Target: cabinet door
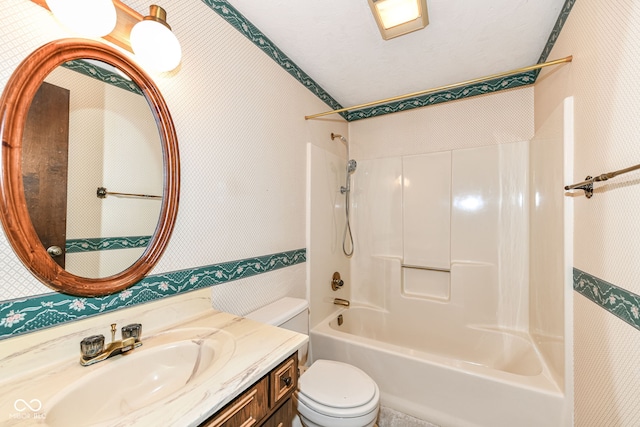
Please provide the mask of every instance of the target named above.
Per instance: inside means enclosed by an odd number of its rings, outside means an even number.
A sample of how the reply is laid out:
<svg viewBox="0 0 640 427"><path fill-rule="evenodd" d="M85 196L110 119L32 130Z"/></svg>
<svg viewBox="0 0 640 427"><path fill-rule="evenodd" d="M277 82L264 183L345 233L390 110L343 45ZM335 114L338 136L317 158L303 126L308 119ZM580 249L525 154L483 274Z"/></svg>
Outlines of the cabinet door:
<svg viewBox="0 0 640 427"><path fill-rule="evenodd" d="M255 426L268 412L268 378L265 377L229 404L214 416L201 425L201 427L248 427Z"/></svg>
<svg viewBox="0 0 640 427"><path fill-rule="evenodd" d="M295 414L295 409L293 405L293 399L289 398L263 425L263 427L291 427L292 425L293 418Z"/></svg>

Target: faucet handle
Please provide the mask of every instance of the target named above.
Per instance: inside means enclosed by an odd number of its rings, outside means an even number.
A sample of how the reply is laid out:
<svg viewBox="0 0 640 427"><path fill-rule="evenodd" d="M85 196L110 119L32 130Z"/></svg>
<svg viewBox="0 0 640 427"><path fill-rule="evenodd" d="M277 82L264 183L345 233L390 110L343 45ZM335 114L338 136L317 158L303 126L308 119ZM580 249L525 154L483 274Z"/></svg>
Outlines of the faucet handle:
<svg viewBox="0 0 640 427"><path fill-rule="evenodd" d="M339 272L334 272L333 277L332 275L331 286L333 291L336 291L344 286L344 281L342 280Z"/></svg>
<svg viewBox="0 0 640 427"><path fill-rule="evenodd" d="M130 324L123 327L121 329L122 338L123 340L131 337L135 338L136 342L141 339L142 331L142 325L139 323L133 323L135 324Z"/></svg>
<svg viewBox="0 0 640 427"><path fill-rule="evenodd" d="M81 352L81 356L85 359L90 359L102 353L104 348L104 343L105 339L104 335L95 335L84 338L80 344Z"/></svg>

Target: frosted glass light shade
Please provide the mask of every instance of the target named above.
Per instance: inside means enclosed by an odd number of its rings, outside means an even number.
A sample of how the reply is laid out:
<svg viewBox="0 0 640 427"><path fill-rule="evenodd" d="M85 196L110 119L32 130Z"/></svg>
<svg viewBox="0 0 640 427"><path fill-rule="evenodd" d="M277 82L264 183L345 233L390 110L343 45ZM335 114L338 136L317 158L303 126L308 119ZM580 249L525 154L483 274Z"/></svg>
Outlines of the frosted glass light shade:
<svg viewBox="0 0 640 427"><path fill-rule="evenodd" d="M112 32L115 27L117 19L116 10L112 0L46 0L47 5L56 18L66 27L79 34L86 37L101 37L107 35Z"/></svg>
<svg viewBox="0 0 640 427"><path fill-rule="evenodd" d="M426 0L367 0L371 9L382 36L386 40L418 30L428 26L428 14Z"/></svg>
<svg viewBox="0 0 640 427"><path fill-rule="evenodd" d="M412 21L419 17L420 15L418 4L415 0L388 0L384 1L379 1L375 3L376 7L385 29L388 29L407 22Z"/></svg>
<svg viewBox="0 0 640 427"><path fill-rule="evenodd" d="M131 31L130 40L133 51L142 66L161 72L174 70L179 64L181 59L181 47L177 38L169 28L158 22L151 20L144 20L137 23Z"/></svg>

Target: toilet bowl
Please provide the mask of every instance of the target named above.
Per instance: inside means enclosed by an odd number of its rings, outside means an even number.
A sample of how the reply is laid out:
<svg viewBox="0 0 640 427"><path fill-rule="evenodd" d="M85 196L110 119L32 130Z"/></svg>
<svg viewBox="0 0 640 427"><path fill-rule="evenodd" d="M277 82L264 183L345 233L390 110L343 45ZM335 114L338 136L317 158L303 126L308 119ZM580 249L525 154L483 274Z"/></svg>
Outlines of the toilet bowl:
<svg viewBox="0 0 640 427"><path fill-rule="evenodd" d="M294 399L299 419L294 421L294 427L300 422L306 427L367 427L374 426L377 419L379 404L379 387L365 372L354 366L340 362L328 360L316 360L300 377ZM288 297L279 300L247 315L248 318L288 329L308 335L308 304L306 300ZM306 360L307 346L299 351L299 358L302 365Z"/></svg>
<svg viewBox="0 0 640 427"><path fill-rule="evenodd" d="M300 377L298 390L294 398L303 425L310 427L322 427L326 426L339 427L357 427L374 426L377 417L379 401L379 390L376 383L360 369L345 363L327 360L318 360Z"/></svg>

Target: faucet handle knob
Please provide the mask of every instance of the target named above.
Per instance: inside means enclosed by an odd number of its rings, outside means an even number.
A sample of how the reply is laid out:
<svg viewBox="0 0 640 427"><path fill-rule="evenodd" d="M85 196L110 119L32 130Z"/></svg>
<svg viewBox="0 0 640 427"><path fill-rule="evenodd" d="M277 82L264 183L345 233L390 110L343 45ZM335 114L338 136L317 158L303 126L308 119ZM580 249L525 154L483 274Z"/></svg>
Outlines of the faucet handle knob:
<svg viewBox="0 0 640 427"><path fill-rule="evenodd" d="M336 291L344 286L344 281L342 280L339 272L334 272L333 276L332 277L331 286L333 291Z"/></svg>
<svg viewBox="0 0 640 427"><path fill-rule="evenodd" d="M135 324L130 324L123 327L121 329L122 338L123 340L131 337L135 338L135 341L139 341L141 337L142 333L142 325L139 323L133 323Z"/></svg>
<svg viewBox="0 0 640 427"><path fill-rule="evenodd" d="M84 338L81 342L80 345L81 350L81 354L84 359L90 359L102 353L104 348L104 343L105 339L104 335L95 335Z"/></svg>

